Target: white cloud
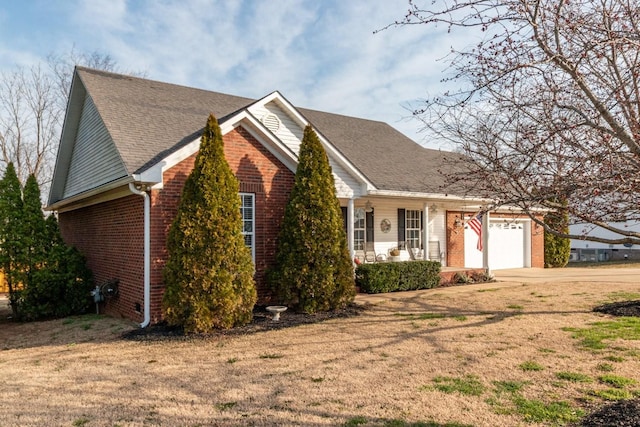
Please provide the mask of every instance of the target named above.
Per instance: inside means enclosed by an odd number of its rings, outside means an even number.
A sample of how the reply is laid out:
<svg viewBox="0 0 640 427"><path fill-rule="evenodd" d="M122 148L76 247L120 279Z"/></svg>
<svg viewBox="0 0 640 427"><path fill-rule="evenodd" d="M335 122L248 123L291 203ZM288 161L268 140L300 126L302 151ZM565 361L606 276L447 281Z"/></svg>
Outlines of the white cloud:
<svg viewBox="0 0 640 427"><path fill-rule="evenodd" d="M421 139L416 133L420 122L402 120L411 114L404 106L439 92L444 64L436 61L447 53L452 42L461 42L443 30L438 32L419 26L391 28L374 35L373 32L404 16L407 9L407 0L281 0L277 1L257 0L78 0L74 3L58 2L51 12L55 27L40 30L34 24L34 31L47 31L57 34L55 48L69 49L75 44L79 51L99 51L110 54L122 69L145 71L149 78L211 90L257 98L279 89L295 105L389 122L412 138ZM13 53L0 45L0 60ZM21 60L29 61L38 56L25 52Z"/></svg>

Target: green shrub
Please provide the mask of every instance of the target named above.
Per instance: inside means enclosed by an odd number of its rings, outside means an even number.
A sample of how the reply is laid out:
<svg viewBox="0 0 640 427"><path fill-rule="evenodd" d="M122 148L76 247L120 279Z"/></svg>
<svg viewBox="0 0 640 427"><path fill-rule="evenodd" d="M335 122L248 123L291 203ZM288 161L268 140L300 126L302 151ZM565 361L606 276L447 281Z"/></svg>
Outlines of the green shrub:
<svg viewBox="0 0 640 427"><path fill-rule="evenodd" d="M544 236L544 249L545 267L550 268L561 268L566 266L569 260L571 249L571 244L570 239L557 236L551 233L545 231ZM569 233L569 217L566 209L561 211L550 212L546 215L544 220L547 225L556 231L567 234Z"/></svg>
<svg viewBox="0 0 640 427"><path fill-rule="evenodd" d="M453 283L460 284L469 284L474 283L474 281L473 277L462 272L456 272L453 278Z"/></svg>
<svg viewBox="0 0 640 427"><path fill-rule="evenodd" d="M92 274L86 266L84 258L75 248L68 247L63 241L55 216L51 215L45 220L41 206L41 196L39 186L33 174L29 176L20 194L20 185L13 166L9 165L5 176L0 184L0 216L2 225L0 229L0 262L3 267L9 287L11 304L14 318L21 320L35 320L86 313L91 307L90 290L92 286Z"/></svg>
<svg viewBox="0 0 640 427"><path fill-rule="evenodd" d="M494 276L485 271L475 271L471 273L471 277L472 277L474 283L479 283L494 282L495 280Z"/></svg>
<svg viewBox="0 0 640 427"><path fill-rule="evenodd" d="M369 293L380 293L398 291L404 291L422 289L429 289L437 287L440 282L440 263L435 261L409 261L407 262L396 262L365 264L359 265L356 270L356 283L362 292Z"/></svg>
<svg viewBox="0 0 640 427"><path fill-rule="evenodd" d="M248 323L252 320L252 313L257 297L253 276L254 272L251 254L244 241L240 211L239 184L225 159L221 132L217 121L212 114L208 120L201 139L200 150L196 158L195 165L184 186L177 215L170 229L167 243L168 259L163 272L166 288L163 300L164 315L169 324L183 326L186 333L208 332L213 329L225 329Z"/></svg>
<svg viewBox="0 0 640 427"><path fill-rule="evenodd" d="M343 307L352 302L355 296L355 285L353 275L353 266L347 244L347 237L343 227L342 213L335 191L335 183L327 155L318 137L309 124L305 129L299 152L299 161L290 198L286 207L279 239L275 265L268 275L268 280L279 302L293 308L297 311L309 313L332 310Z"/></svg>
<svg viewBox="0 0 640 427"><path fill-rule="evenodd" d="M21 276L24 269L22 264L24 259L25 247L24 235L23 205L21 185L13 164L8 163L3 177L0 181L0 263L9 292L9 301L12 309L13 319L19 319L18 307L23 278Z"/></svg>
<svg viewBox="0 0 640 427"><path fill-rule="evenodd" d="M76 314L83 314L89 312L92 307L92 300L90 293L93 286L92 272L86 267L85 259L77 249L62 244L54 247L50 252L46 265L40 267L31 274L29 285L24 288L20 295L19 304L20 315L22 320L35 320L49 318L58 318Z"/></svg>

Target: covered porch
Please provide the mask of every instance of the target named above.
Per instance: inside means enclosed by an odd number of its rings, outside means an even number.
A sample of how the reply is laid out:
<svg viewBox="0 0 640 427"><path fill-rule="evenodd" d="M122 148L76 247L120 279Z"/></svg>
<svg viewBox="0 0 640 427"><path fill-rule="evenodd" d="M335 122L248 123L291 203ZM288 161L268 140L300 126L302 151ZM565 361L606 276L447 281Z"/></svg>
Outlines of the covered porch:
<svg viewBox="0 0 640 427"><path fill-rule="evenodd" d="M420 197L411 197L390 197L372 196L340 200L343 216L344 228L347 234L350 253L355 263L391 262L419 260L439 261L443 266L447 266L447 212L452 209L459 210L463 208L463 203L434 198Z"/></svg>

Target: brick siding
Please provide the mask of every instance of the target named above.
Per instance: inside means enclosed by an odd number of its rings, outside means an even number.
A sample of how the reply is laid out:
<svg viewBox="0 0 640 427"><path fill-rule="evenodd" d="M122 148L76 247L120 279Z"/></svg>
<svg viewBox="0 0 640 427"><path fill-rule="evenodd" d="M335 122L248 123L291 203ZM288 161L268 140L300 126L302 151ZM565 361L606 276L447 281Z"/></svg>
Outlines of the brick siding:
<svg viewBox="0 0 640 427"><path fill-rule="evenodd" d="M265 147L242 128L237 128L224 136L224 145L225 156L230 167L240 182L240 192L255 193L255 248L256 286L259 298L258 304L268 304L271 296L264 277L267 268L273 264L278 235L286 204L293 184L294 174L272 155ZM152 241L152 270L151 275L152 297L151 314L154 321L160 316L162 295L164 288L162 277L162 270L166 262L167 254L165 244L170 226L176 214L183 185L194 166L195 154L163 173L164 183L162 190L152 190L152 204L151 235Z"/></svg>
<svg viewBox="0 0 640 427"><path fill-rule="evenodd" d="M129 318L135 321L142 321L142 313L135 310L137 305L143 310L144 257L143 236L144 213L143 198L134 194L123 198L59 214L60 228L65 241L69 244L76 246L86 257L88 267L92 270L96 285L115 278L119 279L119 296L110 299L103 308L108 314Z"/></svg>
<svg viewBox="0 0 640 427"><path fill-rule="evenodd" d="M118 297L109 299L103 308L107 313L141 321L142 314L136 311L136 305L143 307L143 278L144 268L143 227L144 215L143 198L137 195L126 197L60 214L60 225L65 241L76 246L87 258L88 266L92 269L97 284L117 277L120 281ZM265 271L274 262L277 240L285 209L294 180L294 174L243 128L237 128L224 136L226 158L232 170L240 180L240 191L255 194L255 249L256 285L259 297L258 304L268 304L272 298L265 281ZM164 288L162 271L167 259L166 242L169 229L176 214L183 186L194 165L196 155L194 154L168 170L163 175L163 189L151 190L151 271L150 282L151 288L150 311L152 324L162 320L161 304Z"/></svg>

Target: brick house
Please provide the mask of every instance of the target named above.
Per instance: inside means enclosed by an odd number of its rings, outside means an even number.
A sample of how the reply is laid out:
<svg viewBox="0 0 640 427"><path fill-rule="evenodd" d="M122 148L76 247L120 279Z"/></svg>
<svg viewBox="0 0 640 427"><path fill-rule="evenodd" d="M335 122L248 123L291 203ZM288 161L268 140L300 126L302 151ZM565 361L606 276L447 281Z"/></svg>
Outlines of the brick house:
<svg viewBox="0 0 640 427"><path fill-rule="evenodd" d="M477 235L466 223L489 200L471 196L464 189L443 191L448 186L439 169L454 157L451 153L423 148L385 123L295 107L277 91L255 100L79 67L75 71L47 208L57 212L63 237L84 254L97 282L119 279L119 296L107 300L104 310L142 322L142 326L161 320L162 271L167 255L165 245L168 229L175 215L183 184L192 169L202 129L210 112L217 116L223 134L225 156L240 182L240 195L247 225L245 239L252 249L260 304L268 304L270 296L264 280L265 269L274 261L277 237L297 165L297 152L305 125L311 123L321 139L330 160L343 213L349 247L354 257L370 260L387 258L391 249L400 248L400 260L420 256L441 261L445 267L494 268L543 267L543 236L527 216L507 211L486 213L483 223L484 251L476 250Z"/></svg>

